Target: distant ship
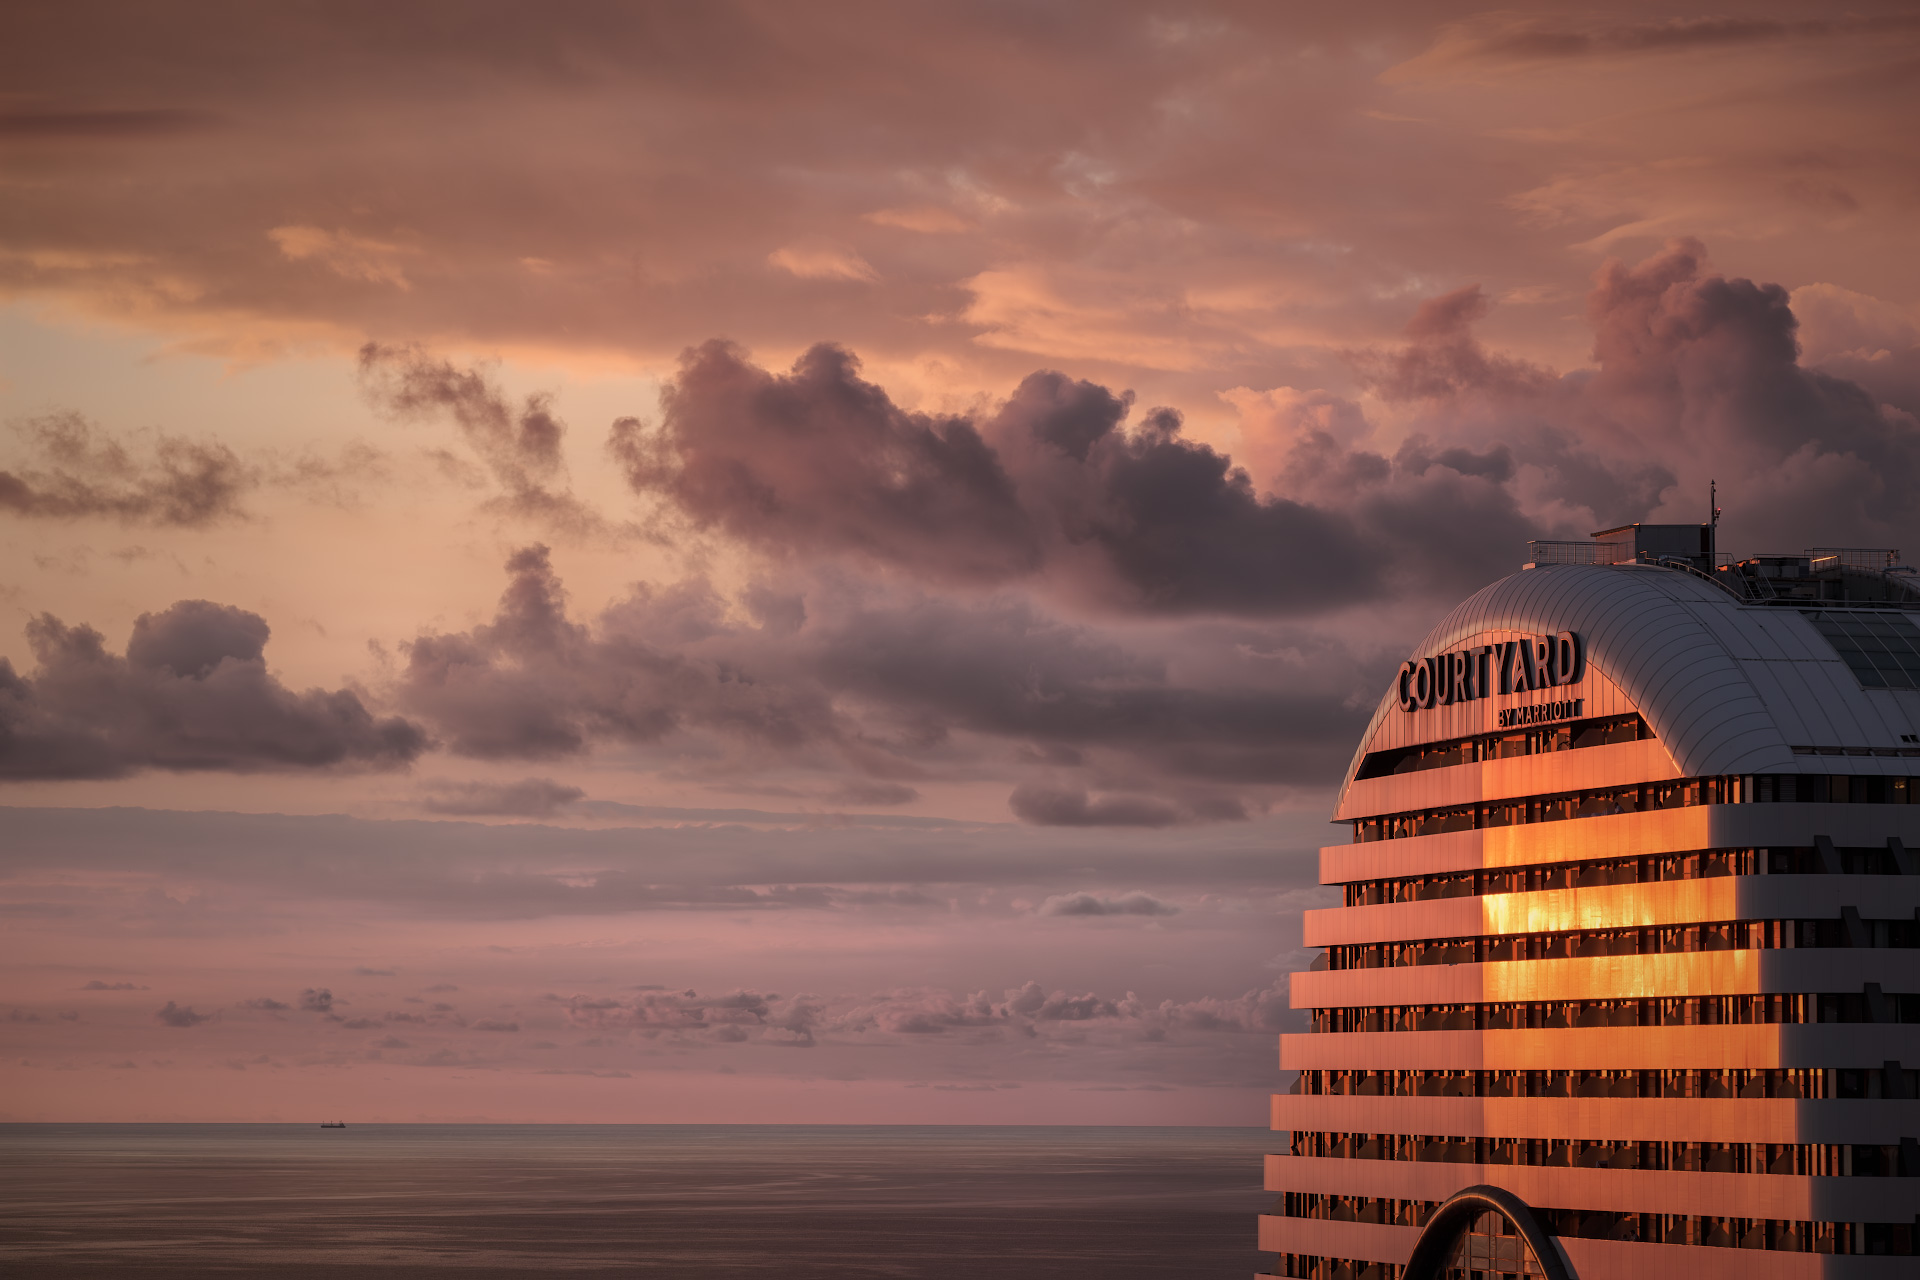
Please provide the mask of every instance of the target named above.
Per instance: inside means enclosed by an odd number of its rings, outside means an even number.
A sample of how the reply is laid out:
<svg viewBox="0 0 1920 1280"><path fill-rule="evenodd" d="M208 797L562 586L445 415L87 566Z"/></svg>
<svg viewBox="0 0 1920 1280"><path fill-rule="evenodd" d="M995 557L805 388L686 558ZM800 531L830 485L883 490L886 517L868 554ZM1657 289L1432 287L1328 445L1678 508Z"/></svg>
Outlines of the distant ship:
<svg viewBox="0 0 1920 1280"><path fill-rule="evenodd" d="M323 1129L343 1129L347 1127L345 1122L335 1121L337 1122L321 1122L319 1127Z"/></svg>

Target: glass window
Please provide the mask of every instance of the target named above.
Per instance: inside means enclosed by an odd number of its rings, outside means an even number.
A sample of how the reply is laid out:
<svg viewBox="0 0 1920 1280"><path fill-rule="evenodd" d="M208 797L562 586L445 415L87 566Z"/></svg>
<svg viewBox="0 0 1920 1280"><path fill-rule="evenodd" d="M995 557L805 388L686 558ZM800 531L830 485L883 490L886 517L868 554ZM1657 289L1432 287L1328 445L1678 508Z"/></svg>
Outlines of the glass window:
<svg viewBox="0 0 1920 1280"><path fill-rule="evenodd" d="M1809 619L1866 689L1920 689L1920 631L1903 613L1854 611L1804 611Z"/></svg>

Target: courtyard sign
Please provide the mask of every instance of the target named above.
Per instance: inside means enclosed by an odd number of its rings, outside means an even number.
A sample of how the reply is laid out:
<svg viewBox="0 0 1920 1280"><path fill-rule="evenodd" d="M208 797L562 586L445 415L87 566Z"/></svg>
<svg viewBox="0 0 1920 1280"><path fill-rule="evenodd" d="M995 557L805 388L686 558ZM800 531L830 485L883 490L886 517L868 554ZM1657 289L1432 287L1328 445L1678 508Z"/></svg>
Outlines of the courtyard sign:
<svg viewBox="0 0 1920 1280"><path fill-rule="evenodd" d="M1551 636L1532 636L1435 655L1404 663L1396 681L1401 710L1409 712L1478 699L1576 684L1585 676L1585 645L1579 633L1563 631Z"/></svg>

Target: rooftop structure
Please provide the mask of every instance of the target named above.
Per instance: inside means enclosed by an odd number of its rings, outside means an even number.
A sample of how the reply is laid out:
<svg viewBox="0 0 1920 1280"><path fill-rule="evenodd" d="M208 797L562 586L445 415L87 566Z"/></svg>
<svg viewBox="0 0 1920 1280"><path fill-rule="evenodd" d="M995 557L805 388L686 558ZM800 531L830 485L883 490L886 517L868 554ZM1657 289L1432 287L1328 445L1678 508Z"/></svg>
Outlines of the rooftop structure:
<svg viewBox="0 0 1920 1280"><path fill-rule="evenodd" d="M1920 603L1896 551L1818 548L1794 555L1717 558L1700 526L1633 526L1597 533L1593 544L1530 544L1529 568L1479 591L1434 627L1381 700L1347 771L1334 814L1352 840L1320 850L1321 882L1343 887L1344 906L1306 913L1305 942L1321 955L1292 981L1292 1004L1311 1015L1312 1032L1281 1037L1281 1067L1298 1073L1291 1092L1274 1097L1272 1123L1287 1145L1268 1160L1267 1185L1279 1198L1259 1226L1278 1275L1325 1280L1424 1280L1428 1277L1868 1277L1920 1275Z"/></svg>

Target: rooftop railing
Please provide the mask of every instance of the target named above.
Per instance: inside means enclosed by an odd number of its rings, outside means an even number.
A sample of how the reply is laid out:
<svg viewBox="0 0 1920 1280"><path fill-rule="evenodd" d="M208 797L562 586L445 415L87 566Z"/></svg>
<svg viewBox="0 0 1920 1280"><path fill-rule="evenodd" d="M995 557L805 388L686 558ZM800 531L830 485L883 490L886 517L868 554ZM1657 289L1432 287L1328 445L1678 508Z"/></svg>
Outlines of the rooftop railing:
<svg viewBox="0 0 1920 1280"><path fill-rule="evenodd" d="M1850 569L1882 572L1901 563L1898 549L1870 548L1811 547L1805 553L1813 563L1814 572L1836 567Z"/></svg>

